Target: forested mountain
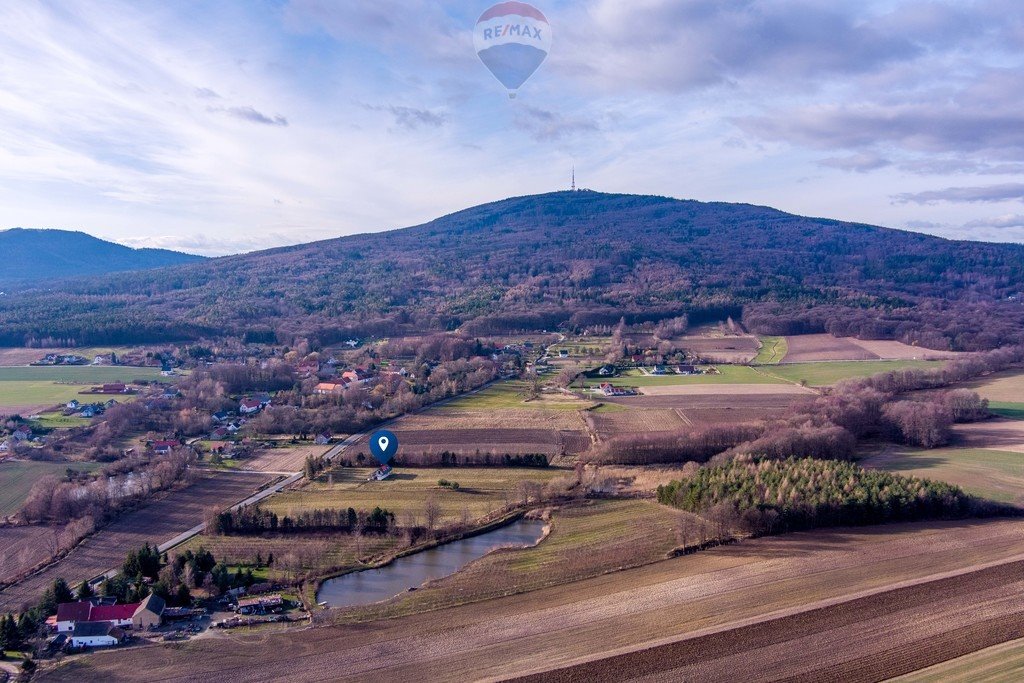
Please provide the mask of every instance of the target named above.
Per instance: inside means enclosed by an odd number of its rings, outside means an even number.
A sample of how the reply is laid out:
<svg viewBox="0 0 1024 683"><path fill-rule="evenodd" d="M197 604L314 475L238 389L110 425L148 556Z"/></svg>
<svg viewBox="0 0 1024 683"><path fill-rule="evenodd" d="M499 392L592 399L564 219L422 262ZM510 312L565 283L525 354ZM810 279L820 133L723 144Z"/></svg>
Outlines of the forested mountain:
<svg viewBox="0 0 1024 683"><path fill-rule="evenodd" d="M951 241L904 231L791 215L765 207L590 192L564 192L510 199L469 209L413 228L355 236L148 271L65 282L60 292L23 292L0 298L0 344L17 345L47 336L84 342L165 341L228 334L285 342L300 334L328 344L349 335L390 334L408 330L457 329L476 335L522 330L646 321L685 315L693 322L730 315L757 331L780 333L823 331L903 340L937 348L974 349L1024 340L1024 246Z"/></svg>
<svg viewBox="0 0 1024 683"><path fill-rule="evenodd" d="M203 260L202 257L161 249L135 249L96 238L81 232L14 228L0 232L0 253L6 257L0 270L0 285L29 282L34 283L50 279L102 274L122 271L150 269Z"/></svg>

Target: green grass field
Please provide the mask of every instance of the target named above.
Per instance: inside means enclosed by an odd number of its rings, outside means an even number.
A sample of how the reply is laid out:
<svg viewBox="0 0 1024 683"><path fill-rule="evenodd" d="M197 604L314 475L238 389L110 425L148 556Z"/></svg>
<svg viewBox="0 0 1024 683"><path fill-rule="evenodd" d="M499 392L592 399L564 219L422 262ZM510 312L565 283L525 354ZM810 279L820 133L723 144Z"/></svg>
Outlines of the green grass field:
<svg viewBox="0 0 1024 683"><path fill-rule="evenodd" d="M923 669L913 673L890 679L890 683L979 683L1014 682L1024 679L1024 640L1019 639L1000 644Z"/></svg>
<svg viewBox="0 0 1024 683"><path fill-rule="evenodd" d="M64 429L89 425L92 420L75 415L69 416L65 416L58 412L40 414L38 418L32 423L44 429Z"/></svg>
<svg viewBox="0 0 1024 683"><path fill-rule="evenodd" d="M762 345L757 355L753 360L753 365L776 365L781 362L788 352L788 344L785 337L773 336L759 336Z"/></svg>
<svg viewBox="0 0 1024 683"><path fill-rule="evenodd" d="M159 368L149 368L114 366L39 366L37 367L8 367L0 368L0 382L20 381L37 382L63 382L83 384L96 384L118 382L129 382L135 379L152 380L161 377Z"/></svg>
<svg viewBox="0 0 1024 683"><path fill-rule="evenodd" d="M539 398L527 401L529 386L526 380L512 380L496 383L476 393L455 399L434 409L441 410L455 409L460 410L500 409L577 410L586 408L594 404L559 394L542 393Z"/></svg>
<svg viewBox="0 0 1024 683"><path fill-rule="evenodd" d="M769 368L761 368L762 372L780 379L792 382L804 381L811 386L827 386L842 380L859 377L865 377L875 374L910 368L941 368L947 361L927 361L898 360L894 361L837 361L815 362L773 366Z"/></svg>
<svg viewBox="0 0 1024 683"><path fill-rule="evenodd" d="M433 468L397 469L392 478L381 482L366 482L373 468L335 468L302 489L283 492L270 498L261 505L283 515L314 509L351 507L368 511L379 505L397 514L411 512L423 520L427 499L433 499L439 507L442 519L458 520L466 509L471 519L480 518L516 500L518 484L523 481L546 482L566 472L558 469L498 468ZM461 489L455 491L437 486L440 479L458 482ZM329 476L333 476L333 484L327 484Z"/></svg>
<svg viewBox="0 0 1024 683"><path fill-rule="evenodd" d="M990 410L998 415L1013 419L1024 419L1024 403L1020 403L997 401L990 401L989 406Z"/></svg>
<svg viewBox="0 0 1024 683"><path fill-rule="evenodd" d="M84 388L105 383L128 382L135 380L153 380L161 377L159 368L110 367L102 366L46 366L42 367L0 367L0 411L4 408L28 406L49 406L65 403L75 398L84 400L80 393Z"/></svg>
<svg viewBox="0 0 1024 683"><path fill-rule="evenodd" d="M630 370L618 377L608 380L588 380L587 385L593 387L599 386L603 381L608 381L617 386L634 386L638 387L653 386L695 385L704 384L778 384L785 383L784 379L766 374L747 366L727 365L718 365L719 374L681 375L672 374L659 376L645 375L637 370Z"/></svg>
<svg viewBox="0 0 1024 683"><path fill-rule="evenodd" d="M63 476L68 468L78 471L90 471L98 469L100 465L96 463L58 463L27 461L5 461L0 464L0 515L7 515L14 514L21 507L28 495L33 484L40 478L46 475L51 475Z"/></svg>
<svg viewBox="0 0 1024 683"><path fill-rule="evenodd" d="M896 450L868 458L862 464L903 475L939 480L960 486L968 493L998 502L1019 504L1024 503L1024 453L972 448L948 448L925 450L900 447Z"/></svg>

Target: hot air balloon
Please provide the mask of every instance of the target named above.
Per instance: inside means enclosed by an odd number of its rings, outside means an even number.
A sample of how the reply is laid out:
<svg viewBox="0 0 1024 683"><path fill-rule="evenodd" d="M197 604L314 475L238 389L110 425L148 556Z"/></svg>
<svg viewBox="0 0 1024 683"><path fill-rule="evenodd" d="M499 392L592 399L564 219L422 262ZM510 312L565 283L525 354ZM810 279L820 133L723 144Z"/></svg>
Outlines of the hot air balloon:
<svg viewBox="0 0 1024 683"><path fill-rule="evenodd" d="M474 45L480 59L491 72L509 91L509 97L515 99L517 90L533 75L547 57L551 44L551 29L543 13L534 7L522 2L500 2L484 12L477 22L474 33Z"/></svg>

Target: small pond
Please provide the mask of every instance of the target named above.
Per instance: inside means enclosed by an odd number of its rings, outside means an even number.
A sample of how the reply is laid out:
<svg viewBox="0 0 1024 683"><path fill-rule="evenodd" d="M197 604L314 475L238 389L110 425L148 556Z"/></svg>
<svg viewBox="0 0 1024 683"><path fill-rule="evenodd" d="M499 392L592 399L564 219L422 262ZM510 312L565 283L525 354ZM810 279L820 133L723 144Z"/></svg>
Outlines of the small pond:
<svg viewBox="0 0 1024 683"><path fill-rule="evenodd" d="M385 600L419 586L429 580L441 578L454 573L470 562L496 549L506 547L526 547L534 545L542 538L545 521L521 519L509 525L475 536L445 544L434 548L397 559L387 566L348 574L324 581L317 595L317 600L331 607L341 607L365 605Z"/></svg>

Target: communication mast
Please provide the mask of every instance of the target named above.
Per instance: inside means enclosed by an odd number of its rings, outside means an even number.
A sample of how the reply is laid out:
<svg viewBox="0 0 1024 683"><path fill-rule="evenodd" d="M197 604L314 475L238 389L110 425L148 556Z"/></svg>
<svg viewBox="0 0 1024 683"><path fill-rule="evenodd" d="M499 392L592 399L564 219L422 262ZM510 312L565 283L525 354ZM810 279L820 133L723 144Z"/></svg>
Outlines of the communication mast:
<svg viewBox="0 0 1024 683"><path fill-rule="evenodd" d="M575 169L573 164L572 171L572 176L571 191L574 192L576 191L575 174Z"/></svg>

